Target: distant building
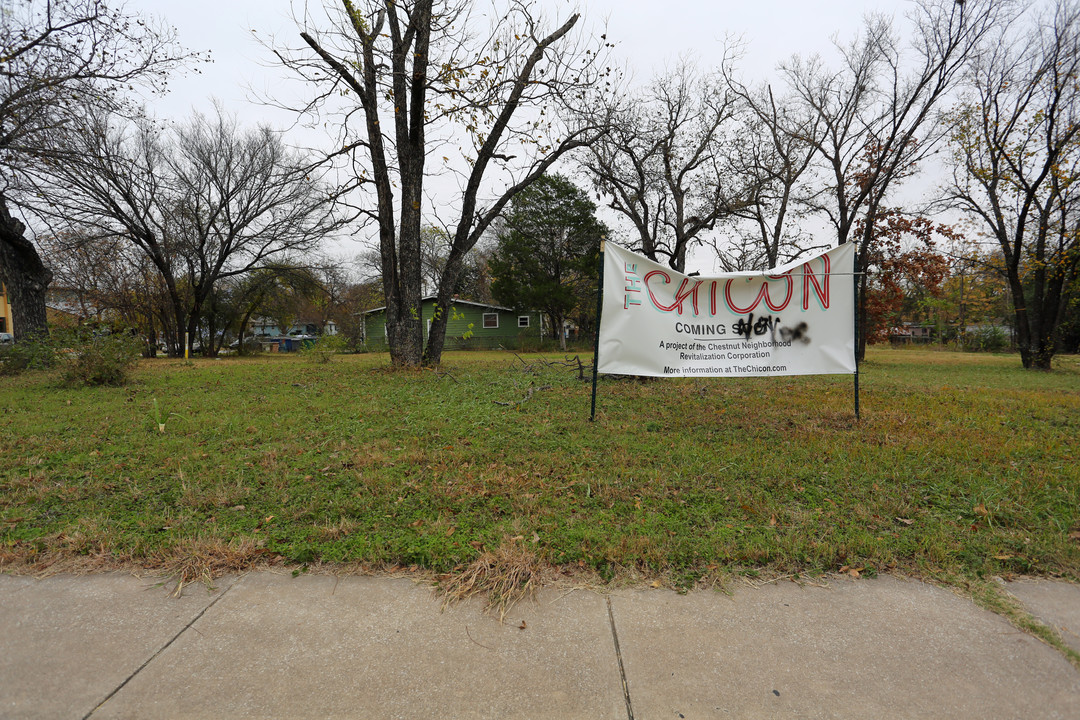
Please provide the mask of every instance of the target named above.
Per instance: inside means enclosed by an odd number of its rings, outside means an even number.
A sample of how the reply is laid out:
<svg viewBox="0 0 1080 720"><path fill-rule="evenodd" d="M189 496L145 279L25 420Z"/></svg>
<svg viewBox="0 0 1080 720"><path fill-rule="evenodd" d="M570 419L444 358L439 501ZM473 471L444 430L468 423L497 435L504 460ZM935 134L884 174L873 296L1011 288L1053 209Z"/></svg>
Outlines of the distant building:
<svg viewBox="0 0 1080 720"><path fill-rule="evenodd" d="M529 340L538 340L543 337L542 313L532 311L520 313L506 307L463 300L453 300L449 312L444 349L489 348L505 347L518 348ZM362 340L368 349L384 349L388 346L386 331L386 308L384 306L362 312ZM435 296L427 296L422 299L422 315L424 338L426 342L434 313Z"/></svg>
<svg viewBox="0 0 1080 720"><path fill-rule="evenodd" d="M0 333L13 333L12 311L4 284L0 282Z"/></svg>
<svg viewBox="0 0 1080 720"><path fill-rule="evenodd" d="M904 323L900 326L891 328L889 332L889 341L894 345L910 343L928 343L932 341L932 327L928 325L921 325L913 323Z"/></svg>
<svg viewBox="0 0 1080 720"><path fill-rule="evenodd" d="M320 332L318 323L298 321L286 329L282 329L275 320L265 317L256 317L250 321L248 333L256 337L280 337L302 335L316 336L321 334L326 335L337 335L338 327L334 320L327 320Z"/></svg>

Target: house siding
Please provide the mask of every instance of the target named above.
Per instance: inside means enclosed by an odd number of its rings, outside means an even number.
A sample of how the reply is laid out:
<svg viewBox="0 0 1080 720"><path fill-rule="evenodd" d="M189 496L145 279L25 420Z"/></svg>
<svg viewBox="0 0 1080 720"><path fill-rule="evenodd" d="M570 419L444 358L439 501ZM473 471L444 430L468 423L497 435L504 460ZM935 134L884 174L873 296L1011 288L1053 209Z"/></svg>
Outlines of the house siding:
<svg viewBox="0 0 1080 720"><path fill-rule="evenodd" d="M505 309L458 302L451 305L444 348L451 349L490 348L504 347L519 348L527 342L539 340L541 336L541 323L540 314L535 312L517 312ZM387 346L385 327L385 310L380 309L365 315L365 346L372 350L385 350ZM424 300L422 313L425 343L430 325L433 318L434 300ZM486 313L498 314L498 328L484 328L482 316ZM518 317L529 316L529 328L518 328Z"/></svg>
<svg viewBox="0 0 1080 720"><path fill-rule="evenodd" d="M11 308L8 299L6 287L0 282L0 332L13 333L13 328Z"/></svg>

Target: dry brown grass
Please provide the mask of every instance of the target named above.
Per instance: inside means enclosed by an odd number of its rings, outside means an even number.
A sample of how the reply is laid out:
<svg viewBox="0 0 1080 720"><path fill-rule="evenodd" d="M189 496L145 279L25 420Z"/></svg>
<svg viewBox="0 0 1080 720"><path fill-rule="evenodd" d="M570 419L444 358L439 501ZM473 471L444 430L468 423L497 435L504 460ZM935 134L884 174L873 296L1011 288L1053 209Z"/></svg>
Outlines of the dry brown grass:
<svg viewBox="0 0 1080 720"><path fill-rule="evenodd" d="M504 538L497 550L484 552L460 573L441 576L438 588L444 599L444 606L482 595L488 609L498 612L501 622L509 610L520 600L533 597L538 589L543 586L553 573L553 569L541 560L523 540L515 538Z"/></svg>
<svg viewBox="0 0 1080 720"><path fill-rule="evenodd" d="M28 544L0 547L0 571L20 574L31 574L42 577L60 574L85 574L94 572L127 571L142 574L158 575L176 584L172 594L179 597L187 585L198 582L210 585L221 575L280 567L283 563L281 557L266 550L259 541L243 538L227 542L217 539L193 538L150 556L135 557L102 543L83 543L81 534L75 533L59 540L55 547L41 552ZM73 554L68 545L79 544L79 554Z"/></svg>
<svg viewBox="0 0 1080 720"><path fill-rule="evenodd" d="M180 596L185 585L200 581L208 585L216 578L228 573L245 572L280 564L280 557L266 550L259 541L248 538L241 538L226 542L216 538L211 539L193 538L147 559L139 564L151 570L160 572L177 583L173 594Z"/></svg>

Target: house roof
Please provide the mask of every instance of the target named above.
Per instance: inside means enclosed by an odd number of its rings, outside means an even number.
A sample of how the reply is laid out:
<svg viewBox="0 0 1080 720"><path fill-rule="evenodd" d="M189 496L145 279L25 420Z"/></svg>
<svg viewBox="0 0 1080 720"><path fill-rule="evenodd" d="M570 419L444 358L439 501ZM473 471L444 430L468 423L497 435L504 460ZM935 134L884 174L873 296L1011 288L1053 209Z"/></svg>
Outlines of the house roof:
<svg viewBox="0 0 1080 720"><path fill-rule="evenodd" d="M456 298L452 300L452 304L458 304L469 305L482 308L505 311L508 312L513 312L513 309L503 306L459 299ZM358 314L366 315L382 311L386 309L386 305L376 308L362 311ZM438 296L432 295L422 297L421 302L423 303L436 300Z"/></svg>
<svg viewBox="0 0 1080 720"><path fill-rule="evenodd" d="M106 310L88 298L83 298L80 303L80 293L75 289L63 287L50 286L47 290L45 304L48 309L73 317L78 318L88 314L99 316Z"/></svg>

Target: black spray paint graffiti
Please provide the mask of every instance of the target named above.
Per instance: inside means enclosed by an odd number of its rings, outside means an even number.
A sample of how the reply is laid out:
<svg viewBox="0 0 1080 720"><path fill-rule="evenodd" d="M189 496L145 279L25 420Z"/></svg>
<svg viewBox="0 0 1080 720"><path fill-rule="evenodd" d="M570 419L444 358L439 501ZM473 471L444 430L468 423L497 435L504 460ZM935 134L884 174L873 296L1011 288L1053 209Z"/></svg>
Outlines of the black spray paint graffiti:
<svg viewBox="0 0 1080 720"><path fill-rule="evenodd" d="M766 316L760 317L755 321L753 312L744 319L740 318L732 327L734 333L748 340L753 336L771 335L772 340L775 344L779 335L779 341L788 344L798 342L802 344L810 344L810 339L807 333L809 328L806 322L801 322L793 328L782 326L780 317Z"/></svg>
<svg viewBox="0 0 1080 720"><path fill-rule="evenodd" d="M779 330L781 341L791 343L798 342L804 344L810 344L810 338L807 336L808 326L806 322L801 322L793 328L782 327Z"/></svg>
<svg viewBox="0 0 1080 720"><path fill-rule="evenodd" d="M755 323L753 312L747 318L738 320L733 326L733 332L738 335L750 340L751 335L760 336L771 332L774 325L774 318L771 316L760 317Z"/></svg>

